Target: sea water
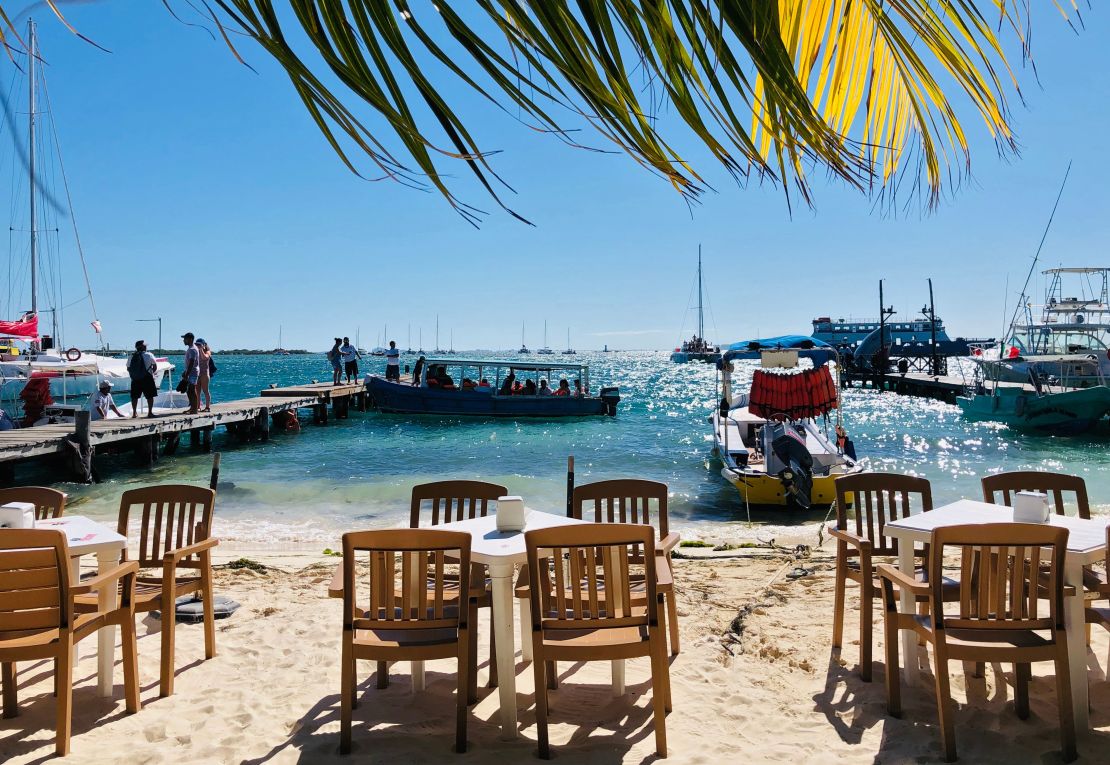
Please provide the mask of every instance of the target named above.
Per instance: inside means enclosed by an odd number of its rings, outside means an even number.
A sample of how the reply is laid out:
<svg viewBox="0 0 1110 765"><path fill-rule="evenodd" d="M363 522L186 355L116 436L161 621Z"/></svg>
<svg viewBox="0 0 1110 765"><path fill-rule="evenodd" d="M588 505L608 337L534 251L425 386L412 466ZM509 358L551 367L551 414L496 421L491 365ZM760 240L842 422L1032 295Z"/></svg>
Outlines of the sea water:
<svg viewBox="0 0 1110 765"><path fill-rule="evenodd" d="M349 418L316 427L305 416L299 434L274 432L268 442L241 445L218 430L212 446L222 454L214 532L227 541L334 548L344 530L407 525L410 489L416 483L446 479L479 479L499 483L537 509L565 512L568 455L574 455L577 483L620 477L648 478L668 484L670 517L683 536L718 541L775 536L785 526L811 530L826 517L827 507L805 513L745 507L737 491L720 476L707 417L717 404L715 367L703 364L673 364L663 352L610 352L556 358L589 364L591 391L618 384L621 398L617 416L553 420L510 420L351 413ZM931 480L935 506L964 497L980 498L979 478L994 471L1034 469L1076 473L1086 480L1094 513L1110 513L1110 460L1106 425L1096 434L1068 438L1022 435L997 424L966 421L957 407L934 401L871 391L845 390L841 415L860 457L871 469L916 474ZM70 494L69 512L112 522L123 490L153 483L187 482L208 485L212 456L191 450L185 437L176 455L161 459L153 470L136 468L131 454L97 457L101 484L55 484ZM331 380L330 366L322 354L281 356L217 356L212 388L216 402L255 396L267 386ZM20 482L47 481L54 475L45 468L19 469ZM364 358L361 372L384 373L384 358ZM739 380L750 379L750 367L740 371Z"/></svg>

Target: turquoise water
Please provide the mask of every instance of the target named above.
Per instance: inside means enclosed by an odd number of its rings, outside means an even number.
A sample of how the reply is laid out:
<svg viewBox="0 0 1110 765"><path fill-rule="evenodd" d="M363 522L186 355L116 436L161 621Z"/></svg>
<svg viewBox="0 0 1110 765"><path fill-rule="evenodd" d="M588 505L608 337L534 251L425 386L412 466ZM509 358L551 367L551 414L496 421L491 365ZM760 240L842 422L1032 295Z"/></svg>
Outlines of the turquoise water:
<svg viewBox="0 0 1110 765"><path fill-rule="evenodd" d="M590 363L592 389L618 383L622 398L618 416L559 421L504 421L351 413L350 419L318 427L305 421L300 434L275 434L268 443L240 446L218 433L214 445L222 454L216 533L227 539L272 543L334 543L342 530L405 523L412 484L450 478L475 478L499 482L537 508L559 511L565 507L566 457L574 454L578 482L617 477L643 477L667 482L672 494L670 512L678 526L706 539L750 536L753 528L735 490L719 476L706 417L715 404L715 369L702 364L674 365L662 351L580 354L576 359ZM1110 459L1105 430L1095 436L1066 438L1022 436L995 424L964 422L957 407L937 402L868 391L847 391L844 397L844 420L861 456L875 469L916 473L932 480L935 503L979 496L978 477L999 470L1042 469L1072 472L1085 476L1096 512L1110 513ZM157 482L207 482L212 456L190 451L184 444L176 457L162 459L154 471L136 469L129 456L106 457L97 462L104 483L88 487L66 484L72 511L110 521L116 514L119 494L126 488ZM331 379L323 356L220 356L212 390L217 401L254 396L265 386ZM824 511L788 518L780 511L752 511L752 520L765 531L767 524L812 524L824 518ZM384 359L365 359L362 371L383 371ZM45 477L24 469L19 476L28 483Z"/></svg>

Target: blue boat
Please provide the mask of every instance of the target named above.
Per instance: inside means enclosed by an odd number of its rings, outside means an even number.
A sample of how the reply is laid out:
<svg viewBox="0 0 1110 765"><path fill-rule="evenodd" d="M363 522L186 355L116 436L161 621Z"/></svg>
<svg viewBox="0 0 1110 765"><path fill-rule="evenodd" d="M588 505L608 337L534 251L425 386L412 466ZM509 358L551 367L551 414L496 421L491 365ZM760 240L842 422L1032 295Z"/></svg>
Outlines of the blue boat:
<svg viewBox="0 0 1110 765"><path fill-rule="evenodd" d="M596 396L590 394L589 366L585 364L446 358L420 358L413 373L396 382L377 375L368 376L366 385L374 407L385 413L425 414L457 416L557 418L599 415L615 416L620 397L618 387L603 387ZM541 381L553 381L557 375L568 382L569 393L557 396L559 381L549 387L550 393L542 394Z"/></svg>

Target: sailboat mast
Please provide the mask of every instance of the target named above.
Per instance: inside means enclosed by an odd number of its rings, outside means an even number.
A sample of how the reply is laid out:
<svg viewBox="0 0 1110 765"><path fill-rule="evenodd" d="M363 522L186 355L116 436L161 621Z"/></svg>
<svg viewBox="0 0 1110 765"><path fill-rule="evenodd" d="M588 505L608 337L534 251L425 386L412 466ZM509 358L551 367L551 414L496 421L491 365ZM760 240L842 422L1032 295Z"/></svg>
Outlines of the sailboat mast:
<svg viewBox="0 0 1110 765"><path fill-rule="evenodd" d="M28 154L30 213L30 261L31 283L31 313L38 314L38 271L36 190L36 150L35 139L36 117L36 70L37 46L34 20L28 19L28 71L29 93L28 130Z"/></svg>
<svg viewBox="0 0 1110 765"><path fill-rule="evenodd" d="M702 279L702 269L701 246L699 243L698 266L698 339L704 338L704 318L703 314Z"/></svg>

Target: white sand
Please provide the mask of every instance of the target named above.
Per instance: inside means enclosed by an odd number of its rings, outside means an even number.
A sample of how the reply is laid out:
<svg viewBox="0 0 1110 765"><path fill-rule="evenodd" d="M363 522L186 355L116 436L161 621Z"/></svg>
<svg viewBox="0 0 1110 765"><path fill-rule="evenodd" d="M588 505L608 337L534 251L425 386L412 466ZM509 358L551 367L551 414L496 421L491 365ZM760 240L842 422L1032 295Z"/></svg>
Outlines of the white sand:
<svg viewBox="0 0 1110 765"><path fill-rule="evenodd" d="M372 665L360 666L361 705L355 712L354 753L338 756L339 603L325 596L334 559L286 553L250 556L283 569L269 573L221 570L216 589L244 604L232 618L218 623L218 657L203 662L202 626L178 625L177 687L172 698L158 699L159 621L148 616L139 622L140 666L143 708L136 716L124 713L121 668L112 700L95 693L95 638L85 641L76 674L71 761L86 763L325 763L329 762L478 763L530 762L536 758L531 666L517 664L521 738L512 743L499 740L497 693L483 688L470 717L468 754L454 755L453 662L429 662L426 692L412 694L405 665L395 666L388 690L375 689ZM899 763L936 761L940 751L930 673L921 687L903 690L904 718L895 721L885 713L880 621L876 620L875 681L862 684L855 670L857 624L849 618L843 663L830 656L832 584L830 555L821 550L807 563L816 573L792 582L783 576L793 565L784 557L707 561L676 561L684 652L672 664L674 712L666 719L671 762ZM608 663L560 667L563 685L553 695L551 738L557 760L587 763L643 762L654 759L647 664L630 661L627 696L611 697ZM962 762L1060 762L1059 741L1051 663L1034 668L1030 719L1021 722L1013 712L1011 667L988 668L985 679L970 679L955 662L950 668L959 709L956 715L957 744ZM0 722L0 763L35 763L53 756L54 705L48 664L21 663L21 716ZM1080 740L1081 762L1110 762L1110 683L1106 682L1107 633L1096 629L1089 665L1093 731ZM487 624L480 626L480 685L486 683ZM744 605L751 606L739 637L729 631L730 624Z"/></svg>

